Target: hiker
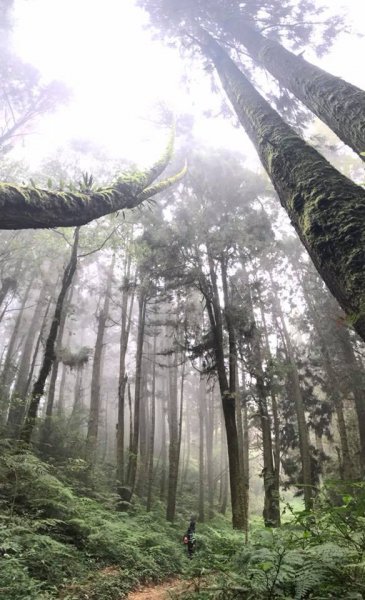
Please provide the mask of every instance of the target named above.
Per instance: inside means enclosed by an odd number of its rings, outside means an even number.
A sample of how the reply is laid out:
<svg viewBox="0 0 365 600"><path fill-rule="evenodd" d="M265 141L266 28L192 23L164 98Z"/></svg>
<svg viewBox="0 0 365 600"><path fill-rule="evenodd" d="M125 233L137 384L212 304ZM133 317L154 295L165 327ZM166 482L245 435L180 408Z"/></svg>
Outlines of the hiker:
<svg viewBox="0 0 365 600"><path fill-rule="evenodd" d="M184 542L187 546L187 548L188 558L191 559L195 550L196 543L195 536L195 525L196 527L195 517L192 516L186 533L184 537Z"/></svg>

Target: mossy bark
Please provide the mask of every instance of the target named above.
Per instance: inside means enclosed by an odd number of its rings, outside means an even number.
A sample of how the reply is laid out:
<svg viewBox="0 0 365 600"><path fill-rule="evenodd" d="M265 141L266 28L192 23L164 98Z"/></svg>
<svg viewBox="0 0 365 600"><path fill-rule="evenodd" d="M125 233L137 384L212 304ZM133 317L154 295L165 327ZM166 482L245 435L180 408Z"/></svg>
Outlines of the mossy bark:
<svg viewBox="0 0 365 600"><path fill-rule="evenodd" d="M171 140L162 158L147 172L122 174L116 183L107 188L85 193L66 191L55 191L0 183L0 229L19 229L65 227L81 226L95 219L121 210L134 208L153 196L176 183L185 175L186 167L173 176L154 183L156 178L163 172L170 160L172 153L172 145Z"/></svg>
<svg viewBox="0 0 365 600"><path fill-rule="evenodd" d="M270 106L255 89L226 53L207 33L203 42L203 48L215 65L225 90L241 123L255 146L262 162L300 238L322 278L345 311L350 317L357 332L365 341L365 190L341 174L313 148L295 133Z"/></svg>
<svg viewBox="0 0 365 600"><path fill-rule="evenodd" d="M301 56L297 56L275 41L266 38L253 28L241 22L231 26L235 38L244 45L255 62L263 66L285 87L289 90L300 100L317 116L332 129L340 139L357 153L365 152L365 92L357 87L340 78L331 74L308 62Z"/></svg>

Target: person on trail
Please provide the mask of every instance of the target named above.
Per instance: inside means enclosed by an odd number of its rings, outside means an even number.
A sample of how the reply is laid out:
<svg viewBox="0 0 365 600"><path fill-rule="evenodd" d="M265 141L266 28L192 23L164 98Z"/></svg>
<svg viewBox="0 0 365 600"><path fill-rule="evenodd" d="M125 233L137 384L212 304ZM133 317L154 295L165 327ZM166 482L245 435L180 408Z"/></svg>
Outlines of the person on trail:
<svg viewBox="0 0 365 600"><path fill-rule="evenodd" d="M195 550L196 543L195 534L196 523L195 518L196 517L192 516L186 533L184 537L184 542L186 543L187 547L188 558L191 559Z"/></svg>

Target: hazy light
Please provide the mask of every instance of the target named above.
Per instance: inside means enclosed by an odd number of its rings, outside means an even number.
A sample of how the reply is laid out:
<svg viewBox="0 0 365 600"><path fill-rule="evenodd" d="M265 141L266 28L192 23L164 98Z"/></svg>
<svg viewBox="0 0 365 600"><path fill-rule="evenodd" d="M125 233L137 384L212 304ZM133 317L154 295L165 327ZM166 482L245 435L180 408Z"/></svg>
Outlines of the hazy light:
<svg viewBox="0 0 365 600"><path fill-rule="evenodd" d="M26 60L38 67L46 80L61 79L73 90L73 98L70 104L40 122L36 129L37 135L27 138L24 153L36 160L51 153L70 138L88 138L107 148L110 153L142 164L154 159L166 141L166 132L150 122L149 117L156 103L163 101L174 113L191 113L196 115L196 134L206 144L227 146L254 154L242 130L235 129L229 120L204 118L203 111L219 109L220 99L211 92L209 79L201 69L187 73L187 68L176 49L164 47L160 42L152 40L151 34L146 28L146 18L143 12L135 7L130 0L58 0L16 0L15 5L15 44L17 52ZM330 56L315 62L360 85L365 84L365 74L357 66L363 62L364 52L363 41L343 34ZM345 0L338 2L331 0L331 11L342 13L341 5L350 11L355 21L365 13L363 0ZM189 80L190 90L186 89L183 81ZM309 50L305 57L313 59Z"/></svg>

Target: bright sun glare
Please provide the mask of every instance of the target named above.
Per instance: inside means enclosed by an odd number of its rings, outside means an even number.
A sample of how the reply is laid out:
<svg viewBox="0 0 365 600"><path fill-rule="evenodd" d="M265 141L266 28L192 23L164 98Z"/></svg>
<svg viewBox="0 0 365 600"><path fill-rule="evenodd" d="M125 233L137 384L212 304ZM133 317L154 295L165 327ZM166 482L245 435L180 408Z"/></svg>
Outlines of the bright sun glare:
<svg viewBox="0 0 365 600"><path fill-rule="evenodd" d="M18 0L15 4L15 46L21 57L38 67L46 80L61 79L71 88L73 95L71 103L37 125L37 135L29 137L24 150L35 159L48 155L72 138L86 138L106 147L113 155L144 163L154 159L166 141L166 131L162 131L148 118L155 105L162 101L177 114L186 112L199 115L197 135L207 144L222 144L244 151L248 144L242 131L235 129L229 121L203 119L204 110L218 108L220 100L211 95L209 78L203 77L201 71L187 73L176 49L164 47L161 43L152 40L151 34L145 27L147 21L143 12L134 6L131 0L57 0ZM336 72L360 85L362 76L357 69L351 68L343 50L346 38L342 38L342 52L338 44L329 57L321 60L320 64ZM337 11L342 13L341 6L351 11L355 22L364 12L363 0L347 0L337 3L332 0L331 5L337 4ZM358 40L350 40L348 35L346 43L351 43L349 53L357 53ZM190 80L190 94L184 89L183 79Z"/></svg>

